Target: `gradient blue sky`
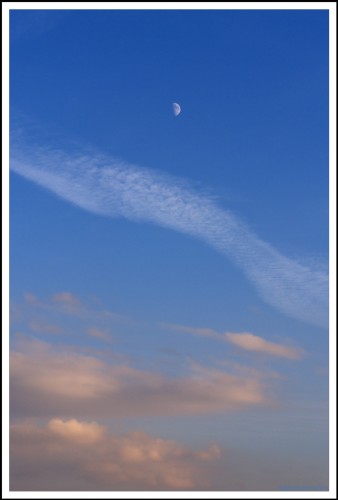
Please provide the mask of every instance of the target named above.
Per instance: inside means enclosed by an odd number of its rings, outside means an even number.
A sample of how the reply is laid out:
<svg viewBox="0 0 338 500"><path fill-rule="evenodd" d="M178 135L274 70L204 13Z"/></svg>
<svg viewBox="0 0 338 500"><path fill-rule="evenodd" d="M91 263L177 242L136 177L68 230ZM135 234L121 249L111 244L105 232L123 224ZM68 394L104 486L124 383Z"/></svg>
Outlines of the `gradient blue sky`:
<svg viewBox="0 0 338 500"><path fill-rule="evenodd" d="M328 319L327 304L328 244L328 10L271 11L141 11L32 11L16 10L10 14L10 96L11 130L10 228L10 288L12 315L11 342L15 360L12 393L14 437L22 446L13 445L13 489L45 489L33 469L25 472L22 462L24 426L34 421L38 449L40 427L56 433L52 418L61 420L66 427L72 419L103 424L114 437L137 430L155 438L170 439L193 450L216 444L221 453L211 452L204 474L210 490L328 489ZM76 402L73 364L80 375L109 385L109 380L122 387L117 411L110 389L94 410L87 400L74 404L58 391L59 404L53 404L54 384L73 385ZM160 470L155 489L200 489L194 468L201 455L191 455L189 482L171 483ZM145 468L143 479L117 477L116 489L150 489ZM71 490L80 486L65 478L59 464L49 464L50 488L57 489L61 478ZM98 472L92 482L83 481L84 489L115 489ZM36 382L50 371L51 396ZM244 393L244 402L232 404L238 383ZM183 109L176 118L171 107L176 100Z"/></svg>

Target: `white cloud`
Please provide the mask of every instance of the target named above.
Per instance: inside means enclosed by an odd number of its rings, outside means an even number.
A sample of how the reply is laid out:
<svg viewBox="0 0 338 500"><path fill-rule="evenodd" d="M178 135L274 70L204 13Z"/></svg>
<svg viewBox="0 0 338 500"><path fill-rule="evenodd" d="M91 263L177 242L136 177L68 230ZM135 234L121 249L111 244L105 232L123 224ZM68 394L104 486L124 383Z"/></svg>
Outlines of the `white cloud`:
<svg viewBox="0 0 338 500"><path fill-rule="evenodd" d="M59 419L53 419L45 426L39 426L31 422L21 422L11 426L11 490L85 490L172 489L195 489L202 486L206 487L208 483L203 476L203 468L205 463L219 459L221 455L221 449L215 444L206 449L194 451L176 442L153 437L143 432L134 432L124 435L114 435L95 422L84 422L73 419L66 421Z"/></svg>
<svg viewBox="0 0 338 500"><path fill-rule="evenodd" d="M261 240L235 216L222 208L212 199L191 189L180 180L149 169L138 167L100 155L75 155L49 149L37 148L32 149L13 143L10 169L26 178L48 189L77 206L94 213L114 217L125 217L132 220L152 222L201 239L225 255L238 265L255 286L264 301L288 315L316 325L327 326L328 320L328 277L326 273L309 267L282 255L269 244Z"/></svg>

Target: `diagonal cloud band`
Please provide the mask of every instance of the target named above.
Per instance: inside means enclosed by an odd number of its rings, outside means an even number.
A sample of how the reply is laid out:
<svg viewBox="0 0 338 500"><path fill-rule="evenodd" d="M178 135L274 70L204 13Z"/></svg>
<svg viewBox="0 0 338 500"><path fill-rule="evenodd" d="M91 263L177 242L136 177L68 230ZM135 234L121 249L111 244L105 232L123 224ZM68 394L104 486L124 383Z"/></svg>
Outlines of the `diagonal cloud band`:
<svg viewBox="0 0 338 500"><path fill-rule="evenodd" d="M241 269L256 288L262 299L267 303L287 315L312 324L325 327L328 323L328 277L326 273L309 267L282 255L268 243L261 240L232 213L221 208L214 199L191 188L180 179L145 168L136 166L98 154L79 154L67 153L54 149L21 147L13 146L11 157L11 169L18 174L50 190L62 198L92 213L112 217L124 217L130 220L151 222L198 238L222 253Z"/></svg>

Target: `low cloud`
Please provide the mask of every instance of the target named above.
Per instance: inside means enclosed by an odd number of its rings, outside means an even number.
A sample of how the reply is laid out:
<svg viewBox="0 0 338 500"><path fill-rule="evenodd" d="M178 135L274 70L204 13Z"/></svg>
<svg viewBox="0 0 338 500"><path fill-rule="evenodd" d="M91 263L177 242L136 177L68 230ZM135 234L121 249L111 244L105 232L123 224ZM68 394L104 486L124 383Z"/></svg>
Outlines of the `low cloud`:
<svg viewBox="0 0 338 500"><path fill-rule="evenodd" d="M233 344L242 349L256 353L258 353L295 360L303 357L304 351L297 347L287 346L279 343L268 341L257 335L248 332L238 333L227 332L223 333L219 333L214 330L206 328L198 328L173 324L161 324L165 327L177 331L210 338L220 341L224 341Z"/></svg>
<svg viewBox="0 0 338 500"><path fill-rule="evenodd" d="M63 292L57 293L52 296L46 301L42 300L33 293L28 292L24 294L24 300L25 304L31 306L32 309L40 310L45 311L54 311L63 312L67 314L75 315L79 314L81 310L85 310L85 308L78 297L69 292Z"/></svg>
<svg viewBox="0 0 338 500"><path fill-rule="evenodd" d="M84 422L73 419L67 421L53 418L46 426L39 426L31 422L23 422L12 425L10 434L11 446L11 490L50 490L54 491L67 490L154 490L161 489L174 490L195 489L208 486L208 482L203 472L204 464L221 458L221 450L215 443L206 449L195 451L183 446L177 442L153 437L143 432L132 432L125 435L114 435L95 422Z"/></svg>
<svg viewBox="0 0 338 500"><path fill-rule="evenodd" d="M24 294L24 299L27 304L30 304L36 306L41 306L42 304L42 303L38 298L36 295L27 292L27 293Z"/></svg>
<svg viewBox="0 0 338 500"><path fill-rule="evenodd" d="M29 322L29 327L31 331L38 333L45 333L58 334L63 333L63 329L57 325L45 322L41 322L37 320L36 320Z"/></svg>
<svg viewBox="0 0 338 500"><path fill-rule="evenodd" d="M290 347L280 344L268 341L258 336L251 333L225 333L224 336L226 340L240 348L246 350L258 353L262 353L274 356L287 358L290 359L299 359L303 356L303 351L298 348Z"/></svg>
<svg viewBox="0 0 338 500"><path fill-rule="evenodd" d="M91 336L107 342L111 342L112 341L112 337L105 331L96 327L90 327L89 329L88 327L87 333Z"/></svg>
<svg viewBox="0 0 338 500"><path fill-rule="evenodd" d="M11 385L10 394L12 415L16 416L73 417L79 415L84 415L96 418L120 416L171 415L203 414L249 408L256 405L263 405L269 402L267 391L268 380L260 373L230 373L219 369L215 370L191 363L186 369L186 374L174 377L167 377L159 373L136 369L125 363L108 363L94 357L63 350L39 341L28 341L11 353L10 364L10 377Z"/></svg>
<svg viewBox="0 0 338 500"><path fill-rule="evenodd" d="M193 327L174 324L164 323L160 324L166 328L180 332L193 334L193 335L218 339L221 336L217 332L212 329L208 328L199 328Z"/></svg>
<svg viewBox="0 0 338 500"><path fill-rule="evenodd" d="M78 443L93 443L98 441L102 438L103 434L103 427L99 425L95 422L90 423L80 422L75 419L72 419L66 422L59 419L53 419L48 423L48 428L54 435L59 436L71 442L72 441Z"/></svg>
<svg viewBox="0 0 338 500"><path fill-rule="evenodd" d="M72 293L67 291L56 293L46 300L41 299L32 293L24 293L24 301L25 305L30 307L33 310L50 313L61 314L87 319L107 319L121 321L125 322L129 320L125 317L114 312L96 307L91 306L86 304L78 297ZM14 305L18 308L20 306Z"/></svg>
<svg viewBox="0 0 338 500"><path fill-rule="evenodd" d="M81 307L81 301L75 296L69 292L61 292L61 293L54 294L52 298L52 302L53 302L65 305L72 308L76 308Z"/></svg>
<svg viewBox="0 0 338 500"><path fill-rule="evenodd" d="M68 339L76 337L79 339L80 337L89 336L97 340L107 342L112 342L113 338L110 332L117 324L125 326L133 323L132 321L124 316L100 307L100 301L92 296L89 300L81 299L72 293L67 291L63 291L46 298L41 298L32 293L28 292L24 294L23 301L17 302L11 302L11 326L18 332L33 332L42 338L51 334L67 334Z"/></svg>

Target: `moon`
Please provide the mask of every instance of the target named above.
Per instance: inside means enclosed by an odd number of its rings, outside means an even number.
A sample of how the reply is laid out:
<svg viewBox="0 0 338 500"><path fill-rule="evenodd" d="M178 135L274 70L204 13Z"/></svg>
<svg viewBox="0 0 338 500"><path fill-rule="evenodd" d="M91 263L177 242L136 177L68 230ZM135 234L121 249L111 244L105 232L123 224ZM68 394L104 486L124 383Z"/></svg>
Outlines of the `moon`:
<svg viewBox="0 0 338 500"><path fill-rule="evenodd" d="M171 105L173 106L173 111L175 116L178 116L181 112L181 108L179 104L175 102Z"/></svg>

